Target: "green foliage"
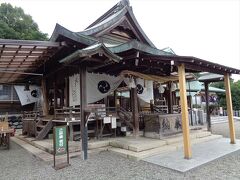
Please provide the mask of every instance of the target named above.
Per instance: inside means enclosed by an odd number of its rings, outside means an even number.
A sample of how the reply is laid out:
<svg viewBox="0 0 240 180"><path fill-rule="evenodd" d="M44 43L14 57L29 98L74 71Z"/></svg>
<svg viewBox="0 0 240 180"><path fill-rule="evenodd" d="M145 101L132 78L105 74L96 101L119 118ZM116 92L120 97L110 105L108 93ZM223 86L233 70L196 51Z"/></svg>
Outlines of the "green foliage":
<svg viewBox="0 0 240 180"><path fill-rule="evenodd" d="M17 7L13 7L11 4L3 3L0 6L0 38L5 39L15 39L36 40L47 40L47 34L41 32L38 27L37 23L35 23L30 15L26 15L23 10L24 9Z"/></svg>
<svg viewBox="0 0 240 180"><path fill-rule="evenodd" d="M236 110L240 110L240 81L235 82L231 81L231 91L232 97L233 109ZM226 108L226 94L224 93L225 94L221 93L219 93L217 94L220 100L219 104L225 108ZM224 84L223 82L216 82L218 83L213 83L211 86L223 89L225 89Z"/></svg>
<svg viewBox="0 0 240 180"><path fill-rule="evenodd" d="M197 109L201 108L201 105L197 104L193 104L192 107L193 108L197 108Z"/></svg>

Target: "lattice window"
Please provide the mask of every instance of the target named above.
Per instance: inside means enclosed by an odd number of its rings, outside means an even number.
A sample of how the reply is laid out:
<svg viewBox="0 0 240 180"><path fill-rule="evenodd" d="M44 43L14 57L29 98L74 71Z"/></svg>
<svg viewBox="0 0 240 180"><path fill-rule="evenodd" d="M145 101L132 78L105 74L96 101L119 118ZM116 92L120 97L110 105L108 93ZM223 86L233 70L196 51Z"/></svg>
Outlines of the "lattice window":
<svg viewBox="0 0 240 180"><path fill-rule="evenodd" d="M11 101L11 87L12 89L11 85L0 85L0 101Z"/></svg>

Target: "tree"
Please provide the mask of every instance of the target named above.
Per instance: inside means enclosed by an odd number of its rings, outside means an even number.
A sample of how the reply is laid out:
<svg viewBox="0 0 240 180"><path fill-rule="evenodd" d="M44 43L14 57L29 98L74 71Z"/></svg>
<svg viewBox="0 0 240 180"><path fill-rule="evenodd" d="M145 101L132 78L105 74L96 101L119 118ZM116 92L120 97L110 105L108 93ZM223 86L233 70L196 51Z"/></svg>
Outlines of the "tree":
<svg viewBox="0 0 240 180"><path fill-rule="evenodd" d="M0 6L0 38L5 39L14 39L35 40L46 40L48 39L47 34L43 33L40 31L36 22L34 22L31 16L24 13L23 9L19 7L13 7L11 4L3 3Z"/></svg>
<svg viewBox="0 0 240 180"><path fill-rule="evenodd" d="M236 110L240 110L240 80L236 82L231 81L231 89L232 99L233 109ZM218 94L217 94L219 98L219 102L220 106L224 106L222 107L226 108L226 94L220 93ZM223 82L219 82L211 84L211 86L216 87L221 89L225 89L224 84Z"/></svg>

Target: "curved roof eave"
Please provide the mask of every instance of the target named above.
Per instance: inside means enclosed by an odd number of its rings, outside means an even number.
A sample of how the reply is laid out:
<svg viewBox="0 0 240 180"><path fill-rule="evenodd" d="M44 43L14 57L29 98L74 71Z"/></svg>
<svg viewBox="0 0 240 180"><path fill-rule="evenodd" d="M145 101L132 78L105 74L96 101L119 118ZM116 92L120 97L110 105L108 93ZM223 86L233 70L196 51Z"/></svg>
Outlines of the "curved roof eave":
<svg viewBox="0 0 240 180"><path fill-rule="evenodd" d="M111 16L107 18L95 25L89 28L84 30L85 31L78 32L78 34L89 35L91 35L99 33L99 32L104 30L112 26L118 22L126 13L127 12L127 8L125 7L113 15L111 15Z"/></svg>
<svg viewBox="0 0 240 180"><path fill-rule="evenodd" d="M115 54L108 50L108 49L105 45L101 43L97 43L97 44L92 45L80 50L78 50L66 57L59 61L61 63L70 63L76 60L80 57L84 57L93 55L99 53L104 53L104 55L108 57L111 61L113 61L117 63L122 59L121 57Z"/></svg>
<svg viewBox="0 0 240 180"><path fill-rule="evenodd" d="M135 25L142 35L143 37L150 46L156 48L156 47L148 37L143 30L139 24L134 14L133 13L132 8L130 7L128 7L128 12Z"/></svg>
<svg viewBox="0 0 240 180"><path fill-rule="evenodd" d="M92 37L85 35L76 33L69 30L62 26L57 23L53 32L51 36L50 41L55 41L53 42L57 41L57 38L61 35L68 38L83 44L90 45L91 45L98 42L98 40Z"/></svg>
<svg viewBox="0 0 240 180"><path fill-rule="evenodd" d="M91 35L96 34L109 28L110 27L114 27L121 23L123 21L121 21L124 16L132 22L133 28L137 28L134 30L137 30L140 34L141 38L143 41L143 43L145 43L149 45L154 48L156 48L154 44L152 42L147 36L139 24L134 14L133 13L132 9L127 3L123 8L114 14L108 17L102 21L97 24L95 24L87 29L83 30L85 31L78 32L78 34L89 35Z"/></svg>
<svg viewBox="0 0 240 180"><path fill-rule="evenodd" d="M135 40L132 40L132 41L116 46L112 47L108 47L109 50L113 53L119 53L129 50L133 49L137 50L154 55L172 55L172 54L152 47L144 44Z"/></svg>

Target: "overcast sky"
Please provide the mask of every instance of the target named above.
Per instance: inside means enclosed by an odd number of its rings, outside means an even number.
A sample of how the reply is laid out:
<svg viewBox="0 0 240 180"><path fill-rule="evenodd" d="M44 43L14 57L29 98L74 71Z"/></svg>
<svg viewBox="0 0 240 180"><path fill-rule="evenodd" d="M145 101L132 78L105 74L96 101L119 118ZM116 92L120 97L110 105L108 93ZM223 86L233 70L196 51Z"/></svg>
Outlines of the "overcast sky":
<svg viewBox="0 0 240 180"><path fill-rule="evenodd" d="M240 0L130 0L133 11L139 23L147 35L159 49L167 47L171 47L178 55L194 56L228 66L240 69ZM0 0L0 2L8 2L16 6L22 7L26 13L31 15L38 24L41 31L48 33L50 37L57 22L71 31L80 31L84 29L91 23L117 3L120 0L43 0ZM240 76L233 76L236 78L240 79Z"/></svg>

